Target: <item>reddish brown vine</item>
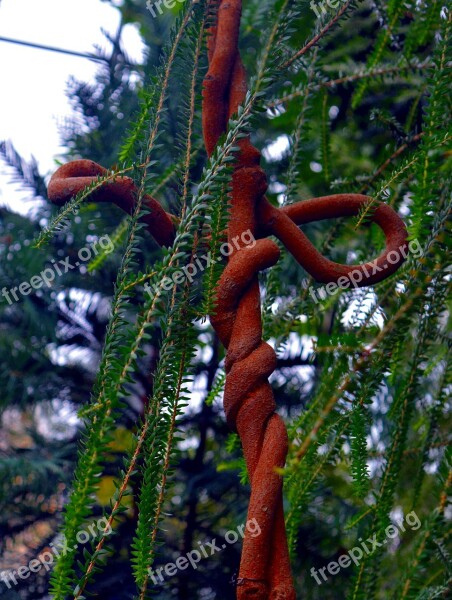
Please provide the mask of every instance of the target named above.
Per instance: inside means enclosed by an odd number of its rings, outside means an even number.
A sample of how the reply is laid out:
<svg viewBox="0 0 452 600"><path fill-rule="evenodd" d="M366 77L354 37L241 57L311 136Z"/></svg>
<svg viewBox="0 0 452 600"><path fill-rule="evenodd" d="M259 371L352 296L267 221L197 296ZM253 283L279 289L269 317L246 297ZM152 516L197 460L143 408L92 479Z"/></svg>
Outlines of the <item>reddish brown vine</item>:
<svg viewBox="0 0 452 600"><path fill-rule="evenodd" d="M312 221L357 215L369 205L370 197L354 194L322 197L279 208L274 207L266 198L267 178L260 165L260 154L247 137L240 140L232 177L231 206L227 234L230 241L248 231L252 232L257 240L256 245L234 250L217 285L215 314L210 317L212 325L227 350L224 404L227 422L240 435L251 485L248 519L257 519L262 533L255 538L245 534L237 590L238 600L295 599L284 523L282 479L275 469L284 466L288 447L286 428L280 416L275 413L276 404L268 378L276 366L275 351L262 340L262 327L258 272L275 264L279 257L279 248L268 236L276 236L302 266L319 282L336 282L341 277L360 272L360 286L377 283L396 271L406 256L407 234L404 224L392 208L382 203L373 202L370 217L385 233L386 249L374 262L360 265L340 265L329 260L318 252L298 226ZM220 137L226 131L228 121L245 99L247 88L246 75L238 49L242 0L219 0L216 26L211 28L208 43L209 69L204 81L203 96L203 133L208 156L212 155ZM50 201L62 205L107 171L92 161L78 160L59 168L52 178L48 190ZM144 218L150 232L160 245L171 245L175 235L175 218L165 212L157 201L146 194L142 202L151 209ZM91 199L95 201L112 201L129 213L133 212L137 190L129 177L117 177L94 192Z"/></svg>
<svg viewBox="0 0 452 600"><path fill-rule="evenodd" d="M48 196L51 201L59 206L63 205L69 200L90 185L95 182L97 178L107 175L107 170L93 161L87 160L76 160L62 166L53 174L48 187ZM110 182L106 182L89 196L92 202L112 202L129 214L133 213L136 200L136 188L132 179L128 177L116 177ZM143 204L149 209L149 213L144 216L143 220L147 225L149 231L160 246L171 246L174 239L175 233L174 217L165 212L160 203L148 195L144 195Z"/></svg>

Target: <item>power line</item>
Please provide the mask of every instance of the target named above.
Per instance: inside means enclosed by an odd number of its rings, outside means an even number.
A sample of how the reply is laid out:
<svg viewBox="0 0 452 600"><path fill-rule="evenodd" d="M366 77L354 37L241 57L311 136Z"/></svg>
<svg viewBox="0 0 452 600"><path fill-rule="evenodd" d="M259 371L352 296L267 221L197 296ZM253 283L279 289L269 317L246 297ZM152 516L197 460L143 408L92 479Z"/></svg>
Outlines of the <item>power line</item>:
<svg viewBox="0 0 452 600"><path fill-rule="evenodd" d="M78 57L85 58L96 61L104 62L108 62L107 58L102 57L91 54L68 50L50 46L33 43L9 38L4 37L0 36L0 41L11 43L37 49L45 50Z"/></svg>

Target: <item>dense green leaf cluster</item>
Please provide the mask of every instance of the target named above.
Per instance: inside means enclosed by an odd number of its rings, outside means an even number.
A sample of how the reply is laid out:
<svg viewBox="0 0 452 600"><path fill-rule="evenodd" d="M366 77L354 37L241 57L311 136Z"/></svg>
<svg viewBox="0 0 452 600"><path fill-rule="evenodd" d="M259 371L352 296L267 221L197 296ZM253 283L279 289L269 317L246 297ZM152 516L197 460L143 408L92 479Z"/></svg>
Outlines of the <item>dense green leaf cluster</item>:
<svg viewBox="0 0 452 600"><path fill-rule="evenodd" d="M220 251L228 219L231 172L238 141L247 134L263 152L271 203L281 205L338 192L365 193L392 206L406 221L412 249L403 267L388 280L368 289L351 288L327 295L283 250L279 264L261 276L264 336L277 350L277 369L271 379L280 411L287 422L291 446L284 474L287 528L296 584L304 599L418 599L446 597L451 584L449 555L451 463L447 424L450 413L450 273L447 237L450 233L450 12L438 2L382 1L344 2L318 19L307 2L288 0L244 1L240 49L250 76L249 92L210 160L204 154L201 127L201 88L206 69L206 32L215 14L206 12L206 1L190 2L152 22L140 2L127 0L121 10L125 22L139 22L150 49L138 93L124 84L112 62L102 80L105 99L111 93L112 114L139 106L126 134L123 118L113 123L110 145L105 107L99 108L90 135L71 134L72 152L94 150L89 158L110 160L113 146L119 163L54 215L44 205L36 222L0 210L0 284L8 289L43 269L43 260L65 253L103 231L111 231L115 254L101 253L90 263L86 277L72 273L64 282L13 305L0 304L2 409L26 412L25 406L66 399L80 411L78 456L71 437L66 448L37 434L37 418L33 416L25 447L3 457L0 484L7 510L0 523L2 533L23 508L25 528L29 525L32 500L37 499L33 520L50 505L55 480L69 490L57 498L64 506L61 530L72 552L58 558L49 587L55 599L114 596L120 576L125 579L121 598L234 598L235 590L228 582L239 564L239 547L211 559L195 572L182 572L155 591L149 570L197 547L196 543L245 522L248 483L238 435L229 436L220 407L225 382L224 354L206 319L214 310L216 286L225 263ZM359 263L379 254L382 233L366 222L372 203L352 222L315 222L302 228L326 256L338 262ZM135 214L126 218L113 211L110 220L86 199L101 183L122 172L134 178L138 191ZM149 241L141 220L145 193L150 193L179 218L173 247L159 250ZM319 585L311 574L371 537L382 545ZM43 179L5 143L0 151L22 180L43 196ZM76 534L100 514L112 525L115 536L100 533L82 548ZM412 510L422 525L388 542L388 525L399 523ZM67 358L72 346L92 351L95 373ZM99 91L78 85L80 104L89 120ZM192 279L176 276L207 252L212 265ZM107 501L101 502L105 481L113 480ZM116 40L115 55L130 75ZM127 431L126 442L118 443L119 431ZM200 388L201 405L193 407Z"/></svg>

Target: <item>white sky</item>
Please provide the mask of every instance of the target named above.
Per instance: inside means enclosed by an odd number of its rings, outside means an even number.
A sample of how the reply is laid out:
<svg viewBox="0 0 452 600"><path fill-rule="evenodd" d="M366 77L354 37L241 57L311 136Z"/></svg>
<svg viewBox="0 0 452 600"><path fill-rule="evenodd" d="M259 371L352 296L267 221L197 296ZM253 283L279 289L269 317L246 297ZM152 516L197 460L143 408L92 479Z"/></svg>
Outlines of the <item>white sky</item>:
<svg viewBox="0 0 452 600"><path fill-rule="evenodd" d="M11 140L21 155L27 159L33 154L38 161L41 173L45 175L55 170L54 158L62 151L58 131L58 124L73 113L65 93L67 80L72 75L79 79L92 81L99 64L90 60L16 45L0 41L0 140ZM96 0L0 0L0 36L87 53L94 53L94 44L107 48L108 44L101 32L102 28L113 34L119 25L119 12L109 4ZM0 204L10 206L14 211L23 212L27 207L19 200L27 196L26 191L15 192L19 185L9 183L11 178L4 164L0 159ZM142 57L142 45L137 31L133 25L124 27L123 46L132 61L140 62Z"/></svg>

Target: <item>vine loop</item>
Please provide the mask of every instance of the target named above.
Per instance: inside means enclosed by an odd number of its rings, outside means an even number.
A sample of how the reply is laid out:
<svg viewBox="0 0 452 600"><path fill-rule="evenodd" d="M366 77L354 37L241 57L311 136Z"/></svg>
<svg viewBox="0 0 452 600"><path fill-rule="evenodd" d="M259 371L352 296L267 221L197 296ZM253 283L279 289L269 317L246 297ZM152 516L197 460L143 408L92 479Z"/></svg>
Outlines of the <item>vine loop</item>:
<svg viewBox="0 0 452 600"><path fill-rule="evenodd" d="M403 222L391 207L362 195L344 194L312 199L279 208L272 206L266 197L267 178L260 165L260 152L252 146L248 136L237 143L239 149L233 169L229 219L227 234L229 243L246 232L253 234L257 241L254 247L234 248L217 286L215 310L210 322L227 350L225 366L226 374L224 405L227 422L240 436L251 484L248 519L258 522L261 534L253 537L246 529L237 586L237 599L242 600L295 600L284 521L282 483L278 470L284 467L288 448L286 427L280 416L276 414L276 403L268 378L276 367L276 353L262 338L261 309L258 272L277 263L280 252L278 246L266 237L275 235L304 269L320 282L333 282L356 271L361 275L359 286L377 283L395 272L406 257L407 232ZM242 0L219 0L216 25L209 30L208 50L209 70L204 80L202 117L205 148L211 157L220 137L226 131L228 122L244 101L247 90L246 75L238 48ZM375 261L357 265L341 265L323 257L298 226L318 220L357 215L371 206L370 219L384 231L387 247ZM49 199L60 206L86 187L108 173L104 168L90 160L79 160L60 167L52 177L48 191ZM112 174L112 181L105 181L92 193L92 200L98 202L111 201L129 213L133 212L138 191L131 178ZM175 217L166 213L157 201L147 194L141 200L151 211L143 217L151 234L160 245L171 246L175 236Z"/></svg>

